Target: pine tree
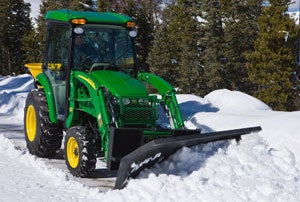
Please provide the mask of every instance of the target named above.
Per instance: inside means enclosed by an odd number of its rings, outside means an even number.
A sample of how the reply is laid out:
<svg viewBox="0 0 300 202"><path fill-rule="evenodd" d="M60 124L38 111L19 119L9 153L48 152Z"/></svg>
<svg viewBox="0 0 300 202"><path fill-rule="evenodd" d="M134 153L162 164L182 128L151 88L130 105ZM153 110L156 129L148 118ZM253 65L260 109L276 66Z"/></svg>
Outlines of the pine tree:
<svg viewBox="0 0 300 202"><path fill-rule="evenodd" d="M115 0L98 0L98 11L101 12L114 11L118 10L116 9L118 8Z"/></svg>
<svg viewBox="0 0 300 202"><path fill-rule="evenodd" d="M37 40L38 37L36 32L35 29L32 29L31 31L27 33L27 35L23 37L22 42L22 49L24 52L24 64L29 63L38 62L42 62L42 58L41 60L42 55L42 51L40 47L41 42L40 44Z"/></svg>
<svg viewBox="0 0 300 202"><path fill-rule="evenodd" d="M226 59L225 67L226 71L226 77L227 81L230 85L233 90L237 89L244 92L249 93L251 92L251 83L248 78L248 72L246 66L246 62L247 62L245 54L254 50L254 41L257 39L259 30L258 31L258 26L257 19L261 12L264 0L221 0L221 10L223 14L224 18L224 51L224 55Z"/></svg>
<svg viewBox="0 0 300 202"><path fill-rule="evenodd" d="M0 74L17 74L25 72L25 68L23 68L24 53L22 49L22 42L23 38L31 29L31 23L29 15L30 11L29 5L22 0L11 1L3 0L0 2L1 12L1 17L0 15L1 23L0 37L1 43L0 41L1 57L1 70Z"/></svg>
<svg viewBox="0 0 300 202"><path fill-rule="evenodd" d="M202 94L201 89L201 83L203 74L200 60L199 38L199 24L197 16L198 11L200 6L199 3L189 0L179 0L177 6L173 7L177 12L174 21L176 24L176 28L177 32L174 30L179 43L180 52L179 53L179 65L180 83L180 87L184 93L193 93L198 95Z"/></svg>
<svg viewBox="0 0 300 202"><path fill-rule="evenodd" d="M226 77L226 73L225 64L226 60L224 50L224 40L223 17L221 11L221 5L220 0L216 0L212 1L208 0L204 0L202 3L199 15L202 19L203 23L200 28L202 35L200 39L200 43L202 47L201 59L203 64L204 70L204 77L206 85L205 89L203 89L205 93L209 93L211 91L222 88L230 88L230 85Z"/></svg>
<svg viewBox="0 0 300 202"><path fill-rule="evenodd" d="M169 7L167 7L164 12L162 17L163 23L158 25L157 26L154 35L155 40L154 41L148 58L148 62L150 66L150 71L155 74L160 76L171 83L172 86L180 86L180 77L178 69L179 53L179 47L175 38L170 34L171 24L172 22L171 11Z"/></svg>
<svg viewBox="0 0 300 202"><path fill-rule="evenodd" d="M294 110L297 93L297 89L292 85L291 78L292 73L296 71L295 58L295 41L297 34L294 21L286 13L290 0L270 0L270 6L265 7L261 15L258 20L260 33L259 32L259 37L255 42L255 51L247 55L248 62L247 67L249 71L249 78L257 87L254 93L255 96L266 103L275 110Z"/></svg>
<svg viewBox="0 0 300 202"><path fill-rule="evenodd" d="M155 32L155 38L152 49L149 56L148 61L150 65L150 70L155 73L170 81L172 85L178 87L182 93L191 93L200 94L201 72L201 65L199 59L199 53L198 40L199 38L197 12L199 4L189 0L180 0L173 4L172 4L165 9L164 14L163 23L159 25Z"/></svg>

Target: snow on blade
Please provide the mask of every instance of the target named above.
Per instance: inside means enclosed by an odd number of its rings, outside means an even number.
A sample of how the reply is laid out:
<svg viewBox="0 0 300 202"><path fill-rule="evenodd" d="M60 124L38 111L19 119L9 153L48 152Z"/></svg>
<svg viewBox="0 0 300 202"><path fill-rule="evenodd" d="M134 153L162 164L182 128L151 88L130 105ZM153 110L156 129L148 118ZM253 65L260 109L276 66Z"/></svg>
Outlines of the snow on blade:
<svg viewBox="0 0 300 202"><path fill-rule="evenodd" d="M161 153L157 153L156 155L147 159L146 159L143 161L137 164L138 163L132 163L131 166L132 169L131 172L132 173L136 171L141 167L144 165L148 164L150 162L160 158L161 157Z"/></svg>

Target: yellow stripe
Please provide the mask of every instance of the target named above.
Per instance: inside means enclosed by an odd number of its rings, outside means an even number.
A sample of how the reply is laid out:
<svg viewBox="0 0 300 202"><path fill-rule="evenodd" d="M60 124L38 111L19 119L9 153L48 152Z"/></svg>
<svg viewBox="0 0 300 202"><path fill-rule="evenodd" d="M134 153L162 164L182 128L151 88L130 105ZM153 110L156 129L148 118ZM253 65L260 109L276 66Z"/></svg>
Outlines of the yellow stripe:
<svg viewBox="0 0 300 202"><path fill-rule="evenodd" d="M79 78L81 78L91 85L93 89L96 89L95 84L93 81L81 75L78 75Z"/></svg>

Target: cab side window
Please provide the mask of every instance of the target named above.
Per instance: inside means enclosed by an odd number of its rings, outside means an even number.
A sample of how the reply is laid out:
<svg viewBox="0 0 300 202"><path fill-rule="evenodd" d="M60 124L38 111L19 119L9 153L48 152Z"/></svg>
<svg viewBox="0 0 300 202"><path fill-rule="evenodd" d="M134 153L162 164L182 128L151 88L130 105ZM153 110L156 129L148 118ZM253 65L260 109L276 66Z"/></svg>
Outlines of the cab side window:
<svg viewBox="0 0 300 202"><path fill-rule="evenodd" d="M69 25L65 24L51 23L48 24L47 37L47 42L46 46L45 59L43 65L43 71L49 80L54 98L57 117L60 120L64 120L65 105L66 97L66 72L68 65L68 54L70 35L70 30Z"/></svg>
<svg viewBox="0 0 300 202"><path fill-rule="evenodd" d="M51 24L50 22L48 29L48 38L46 46L46 51L44 65L44 69L53 75L57 79L63 80L65 79L65 75L64 74L66 69L68 65L68 58L69 36L69 26L64 24Z"/></svg>

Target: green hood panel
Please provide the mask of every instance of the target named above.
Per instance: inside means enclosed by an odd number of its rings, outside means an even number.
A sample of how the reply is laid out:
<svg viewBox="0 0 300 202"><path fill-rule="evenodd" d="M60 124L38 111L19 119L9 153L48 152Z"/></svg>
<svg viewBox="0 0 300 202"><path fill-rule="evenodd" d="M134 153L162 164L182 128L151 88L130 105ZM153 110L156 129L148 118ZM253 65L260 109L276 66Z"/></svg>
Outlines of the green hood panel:
<svg viewBox="0 0 300 202"><path fill-rule="evenodd" d="M109 89L110 91L113 95L125 96L144 96L148 95L148 93L143 83L136 79L128 75L121 72L119 72L108 70L101 70L97 71L93 71L91 75L94 79L102 85Z"/></svg>

